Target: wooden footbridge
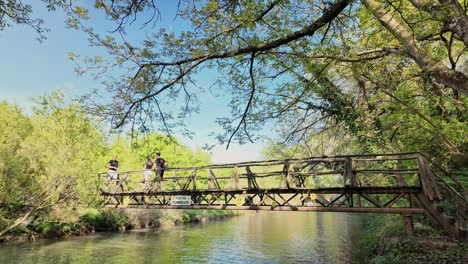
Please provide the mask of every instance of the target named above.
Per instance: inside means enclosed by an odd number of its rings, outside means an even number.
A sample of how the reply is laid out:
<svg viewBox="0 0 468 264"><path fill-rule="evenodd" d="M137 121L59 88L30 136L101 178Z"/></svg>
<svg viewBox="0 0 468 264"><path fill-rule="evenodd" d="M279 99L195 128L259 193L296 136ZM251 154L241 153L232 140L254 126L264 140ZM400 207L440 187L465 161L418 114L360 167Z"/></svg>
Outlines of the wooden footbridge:
<svg viewBox="0 0 468 264"><path fill-rule="evenodd" d="M431 217L447 232L460 239L467 239L467 190L462 184L436 164L431 162L420 153L400 153L396 154L353 155L247 162L194 167L164 168L164 178L155 176L148 182L143 182L143 171L131 171L119 172L119 180L106 180L106 173L99 173L101 195L105 198L103 204L108 207L175 209L203 209L293 211L338 212L377 213L398 213L403 215L406 228L409 233L413 232L411 215L425 213Z"/></svg>

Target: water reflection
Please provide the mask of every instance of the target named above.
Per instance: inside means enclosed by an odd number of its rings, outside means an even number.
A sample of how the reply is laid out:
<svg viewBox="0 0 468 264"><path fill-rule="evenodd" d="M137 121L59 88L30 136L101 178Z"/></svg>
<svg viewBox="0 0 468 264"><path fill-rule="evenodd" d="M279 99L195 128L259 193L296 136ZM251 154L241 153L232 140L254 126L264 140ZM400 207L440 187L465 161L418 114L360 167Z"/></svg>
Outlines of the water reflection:
<svg viewBox="0 0 468 264"><path fill-rule="evenodd" d="M249 214L224 221L214 222L204 225L195 225L183 226L168 230L146 231L135 231L117 234L99 234L62 241L44 240L32 243L4 245L0 246L0 263L23 263L27 264L56 263L97 263L101 264L110 263L349 263L351 254L351 244L358 234L358 222L355 215L339 213L267 212Z"/></svg>

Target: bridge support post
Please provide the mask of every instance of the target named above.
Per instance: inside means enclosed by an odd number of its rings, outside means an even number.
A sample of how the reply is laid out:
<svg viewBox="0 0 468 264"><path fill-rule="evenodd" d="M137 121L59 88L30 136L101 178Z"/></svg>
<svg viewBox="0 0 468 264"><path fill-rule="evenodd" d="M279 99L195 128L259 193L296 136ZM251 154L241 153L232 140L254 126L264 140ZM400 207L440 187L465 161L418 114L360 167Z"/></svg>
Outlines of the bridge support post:
<svg viewBox="0 0 468 264"><path fill-rule="evenodd" d="M412 216L411 214L402 214L404 226L408 237L413 237L414 235L414 226Z"/></svg>

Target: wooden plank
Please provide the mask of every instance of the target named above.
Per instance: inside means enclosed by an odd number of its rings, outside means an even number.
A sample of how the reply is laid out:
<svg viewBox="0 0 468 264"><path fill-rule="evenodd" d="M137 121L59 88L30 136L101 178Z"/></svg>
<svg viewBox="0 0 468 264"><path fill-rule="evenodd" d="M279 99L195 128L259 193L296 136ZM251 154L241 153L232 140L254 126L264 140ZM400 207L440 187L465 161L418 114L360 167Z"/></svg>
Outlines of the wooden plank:
<svg viewBox="0 0 468 264"><path fill-rule="evenodd" d="M379 203L379 202L375 200L371 197L366 194L362 193L358 194L361 196L371 203L380 208L384 207Z"/></svg>
<svg viewBox="0 0 468 264"><path fill-rule="evenodd" d="M418 156L417 159L418 166L419 170L420 181L422 186L423 193L428 196L430 200L433 200L434 198L434 194L432 191L432 189L429 181L428 180L427 169L427 165L424 158L422 156Z"/></svg>
<svg viewBox="0 0 468 264"><path fill-rule="evenodd" d="M293 211L316 212L339 212L362 213L395 213L400 214L404 213L415 214L423 214L425 209L419 208L373 208L375 207L368 208L346 207L318 207L296 206L260 206L256 205L246 206L238 206L230 205L224 206L216 205L218 206L200 205L182 206L160 205L154 205L149 204L145 205L129 205L125 206L121 205L117 207L122 208L131 208L154 209L196 209L219 210L245 210L268 211Z"/></svg>
<svg viewBox="0 0 468 264"><path fill-rule="evenodd" d="M404 174L410 174L408 173L414 174L419 172L419 170L417 169L387 169L389 170L381 169L363 169L359 170L354 170L354 172L359 173L366 173L385 174L397 174L395 173Z"/></svg>
<svg viewBox="0 0 468 264"><path fill-rule="evenodd" d="M426 163L426 169L429 183L431 184L434 195L434 197L438 199L438 200L442 200L443 197L442 196L438 187L437 181L436 181L434 172L431 169L428 165L427 161Z"/></svg>
<svg viewBox="0 0 468 264"><path fill-rule="evenodd" d="M235 189L217 190L219 189L212 190L200 189L196 191L180 189L178 190L169 190L158 192L153 191L148 193L140 191L132 191L113 193L104 191L100 194L104 196L115 195L144 195L146 194L171 195L196 194L200 192L221 193L239 194L245 191L247 194L262 193L274 193L289 194L299 192L308 193L333 194L339 194L349 192L350 188L335 187L333 188L293 188L287 189L275 188L251 190L247 189ZM354 193L383 194L412 193L420 193L422 188L409 186L407 187L356 187L352 189Z"/></svg>
<svg viewBox="0 0 468 264"><path fill-rule="evenodd" d="M396 161L411 160L415 160L416 162L416 156L408 156L410 157L406 157L398 158L399 157L393 158L371 158L365 159L359 158L353 159L354 161L359 162L366 162L383 161Z"/></svg>
<svg viewBox="0 0 468 264"><path fill-rule="evenodd" d="M280 182L279 188L290 188L289 184L287 180L287 178L289 167L289 162L286 161L283 165L283 167L281 175L282 176Z"/></svg>
<svg viewBox="0 0 468 264"><path fill-rule="evenodd" d="M221 189L220 185L219 184L218 180L216 176L211 168L209 168L209 174L213 182L215 188L217 189Z"/></svg>
<svg viewBox="0 0 468 264"><path fill-rule="evenodd" d="M401 194L398 194L391 199L382 206L384 207L390 207L397 202L406 194L402 193L399 193Z"/></svg>
<svg viewBox="0 0 468 264"><path fill-rule="evenodd" d="M197 188L196 183L197 175L195 167L192 172L192 178L193 190L195 191Z"/></svg>
<svg viewBox="0 0 468 264"><path fill-rule="evenodd" d="M345 195L345 193L343 193L341 194L334 199L328 203L327 207L333 206L335 202L339 200L339 199Z"/></svg>
<svg viewBox="0 0 468 264"><path fill-rule="evenodd" d="M435 220L442 226L444 230L452 235L457 238L463 240L467 238L460 232L460 231L451 221L445 214L439 212L437 208L437 204L435 203L431 200L423 193L418 193L420 194L416 194L417 199L418 199L423 207L433 218Z"/></svg>
<svg viewBox="0 0 468 264"><path fill-rule="evenodd" d="M352 162L351 158L347 157L346 160L344 170L343 186L344 186L348 185L348 181L351 181L352 175L353 174L352 169Z"/></svg>

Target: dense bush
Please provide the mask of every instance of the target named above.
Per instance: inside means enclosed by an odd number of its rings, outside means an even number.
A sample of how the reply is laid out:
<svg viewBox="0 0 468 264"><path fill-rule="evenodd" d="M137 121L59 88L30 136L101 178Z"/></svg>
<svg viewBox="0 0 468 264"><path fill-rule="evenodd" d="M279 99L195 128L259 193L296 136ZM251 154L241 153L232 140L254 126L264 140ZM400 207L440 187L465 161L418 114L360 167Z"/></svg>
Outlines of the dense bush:
<svg viewBox="0 0 468 264"><path fill-rule="evenodd" d="M105 209L93 210L89 210L87 213L80 217L81 223L92 228L97 231L103 231L124 230L131 227L129 219L126 213L123 211L115 209L109 209Z"/></svg>

